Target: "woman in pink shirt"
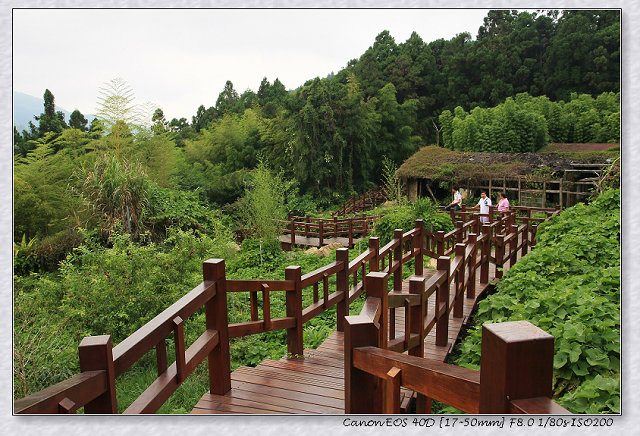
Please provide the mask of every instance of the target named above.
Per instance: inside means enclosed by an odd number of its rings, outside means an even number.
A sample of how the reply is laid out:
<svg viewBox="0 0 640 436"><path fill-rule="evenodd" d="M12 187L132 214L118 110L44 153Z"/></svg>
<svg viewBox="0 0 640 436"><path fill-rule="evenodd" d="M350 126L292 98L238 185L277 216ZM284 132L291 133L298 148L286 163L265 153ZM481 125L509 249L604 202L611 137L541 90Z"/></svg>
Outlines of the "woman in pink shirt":
<svg viewBox="0 0 640 436"><path fill-rule="evenodd" d="M505 212L509 211L510 204L504 193L500 193L500 199L498 203L498 210L501 212Z"/></svg>

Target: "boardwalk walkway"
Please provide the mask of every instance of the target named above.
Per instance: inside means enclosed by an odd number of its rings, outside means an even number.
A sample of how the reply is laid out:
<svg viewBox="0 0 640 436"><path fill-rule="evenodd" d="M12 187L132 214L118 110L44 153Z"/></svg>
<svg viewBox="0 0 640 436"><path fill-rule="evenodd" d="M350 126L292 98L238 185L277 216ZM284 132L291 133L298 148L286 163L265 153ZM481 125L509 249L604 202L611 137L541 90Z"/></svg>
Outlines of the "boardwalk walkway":
<svg viewBox="0 0 640 436"><path fill-rule="evenodd" d="M231 374L232 389L224 395L213 395L207 392L193 409L192 414L343 414L345 405L344 400L344 362L343 333L335 331L316 349L304 351L304 358L292 359L283 358L278 361L266 360L255 367L240 367ZM442 361L446 359L457 339L463 325L467 323L468 317L487 288L487 284L479 284L479 277L476 281L476 295L474 299L465 298L463 318L454 318L451 310L449 328L449 341L447 346L435 346L435 328L431 331L425 340L424 354L426 358ZM404 309L400 308L396 312L396 336L401 336L404 331ZM407 408L412 392L402 388L401 404ZM435 295L429 299L428 310L433 311ZM403 291L408 291L410 279L404 279L403 284ZM426 278L434 274L435 270L424 270ZM495 268L491 264L490 277L495 277ZM450 289L451 300L454 295L453 283Z"/></svg>
<svg viewBox="0 0 640 436"><path fill-rule="evenodd" d="M295 245L303 247L317 247L319 248L334 243L339 243L343 247L353 248L353 245L357 244L365 239L364 236L353 238L353 244L349 245L349 237L338 237L324 238L321 245L319 237L307 237L303 235L295 235ZM281 235L278 240L282 243L290 244L291 240L291 235Z"/></svg>

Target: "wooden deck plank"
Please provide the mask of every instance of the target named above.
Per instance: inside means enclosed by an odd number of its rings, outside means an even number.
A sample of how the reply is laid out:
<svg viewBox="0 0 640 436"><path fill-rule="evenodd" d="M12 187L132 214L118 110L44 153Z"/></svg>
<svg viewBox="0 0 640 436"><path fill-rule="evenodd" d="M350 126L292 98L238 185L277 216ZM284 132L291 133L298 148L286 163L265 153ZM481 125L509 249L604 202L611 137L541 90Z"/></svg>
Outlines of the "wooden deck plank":
<svg viewBox="0 0 640 436"><path fill-rule="evenodd" d="M259 384L242 382L234 380L231 381L232 389L238 389L280 397L311 404L337 408L343 410L344 408L344 400L311 394L288 389L270 386L266 386Z"/></svg>
<svg viewBox="0 0 640 436"><path fill-rule="evenodd" d="M320 397L334 398L340 400L344 400L344 391L316 386L306 385L300 383L288 382L276 379L234 371L232 376L232 380L256 384L264 386L289 390L307 394L311 394Z"/></svg>
<svg viewBox="0 0 640 436"><path fill-rule="evenodd" d="M323 414L338 413L342 413L342 409L315 404L308 403L283 397L279 395L270 395L266 393L255 392L251 390L237 389L233 389L223 396L228 397L262 402L276 406L280 406L298 410L302 413L319 413ZM215 401L219 401L219 395L212 395L208 393L202 398L202 405L197 405L197 407L204 408L209 404Z"/></svg>

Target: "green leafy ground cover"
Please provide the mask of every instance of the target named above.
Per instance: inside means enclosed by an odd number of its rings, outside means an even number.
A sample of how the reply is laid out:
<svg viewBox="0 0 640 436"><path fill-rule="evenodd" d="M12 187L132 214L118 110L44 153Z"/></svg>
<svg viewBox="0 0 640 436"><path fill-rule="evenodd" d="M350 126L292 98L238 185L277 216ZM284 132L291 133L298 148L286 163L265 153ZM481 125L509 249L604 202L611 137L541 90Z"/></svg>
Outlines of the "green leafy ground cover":
<svg viewBox="0 0 640 436"><path fill-rule="evenodd" d="M578 204L538 228L536 248L507 272L498 287L497 292L480 302L473 326L452 363L472 368L480 369L481 324L519 320L527 320L555 336L554 379L554 399L573 413L620 413L620 195L619 190L608 190L590 205Z"/></svg>

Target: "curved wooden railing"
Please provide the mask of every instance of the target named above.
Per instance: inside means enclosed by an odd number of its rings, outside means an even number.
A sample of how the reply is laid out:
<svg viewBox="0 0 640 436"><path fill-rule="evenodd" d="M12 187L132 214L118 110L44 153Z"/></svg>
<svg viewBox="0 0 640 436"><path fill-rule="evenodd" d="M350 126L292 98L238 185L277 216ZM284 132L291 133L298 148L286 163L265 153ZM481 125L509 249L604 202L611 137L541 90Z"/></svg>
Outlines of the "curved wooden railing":
<svg viewBox="0 0 640 436"><path fill-rule="evenodd" d="M477 215L466 222L456 222L456 229L447 233L426 231L421 220L416 221L415 228L407 232L396 229L393 240L380 249L379 238L370 238L368 249L349 262L349 248L337 249L335 262L303 275L300 266L286 267L284 280L226 280L224 259L213 259L203 262L203 282L114 348L109 335L84 338L79 347L80 374L46 389L14 402L14 413L71 413L84 406L84 413L117 413L115 379L151 350L155 349L159 377L123 413L152 413L158 410L201 361L208 359L210 391L214 394L224 394L230 390L230 370L229 339L273 330L286 330L288 355L303 355L303 323L337 305L336 325L339 331L345 330L345 320L349 319L349 307L363 292L368 296L362 312L380 325L377 344L351 342L350 346L375 345L387 352L406 350L413 356L420 356L425 335L435 327L437 345L446 345L450 309L457 318L462 315L463 295L475 296L476 272L480 270L480 283L489 283L489 262L499 265L511 259L518 249L526 250L534 234L528 225L505 235L511 220L515 220L514 214L494 217L492 223L479 226ZM228 324L227 293L249 293L251 321ZM206 328L194 343L186 349L183 328L185 320L201 308L205 308ZM286 317L271 318L271 294L275 293L285 293ZM415 277L411 279L408 293L402 291L403 266L415 258ZM401 307L406 311L404 337L395 337L395 310ZM438 258L437 270L427 278L424 274L423 255ZM174 336L176 362L167 366L166 337ZM392 283L391 291L370 281L370 275ZM427 298L436 293L437 304L432 313L427 313ZM452 283L456 290L453 300L449 301L449 288Z"/></svg>
<svg viewBox="0 0 640 436"><path fill-rule="evenodd" d="M280 220L276 221L282 226L283 234L287 237L282 240L283 249L289 250L296 245L300 245L296 241L296 236L307 238L317 238L319 247L340 238L347 243L349 247L353 247L355 238L366 236L373 230L375 223L382 216L378 215L368 216L364 215L356 217L344 218L339 218L335 216L331 219L321 218L313 218L308 215L304 217L291 215L288 221Z"/></svg>
<svg viewBox="0 0 640 436"><path fill-rule="evenodd" d="M344 205L333 214L336 216L344 216L349 214L358 213L372 208L387 199L386 193L383 187L373 187L362 194L357 194L353 196L343 204Z"/></svg>

